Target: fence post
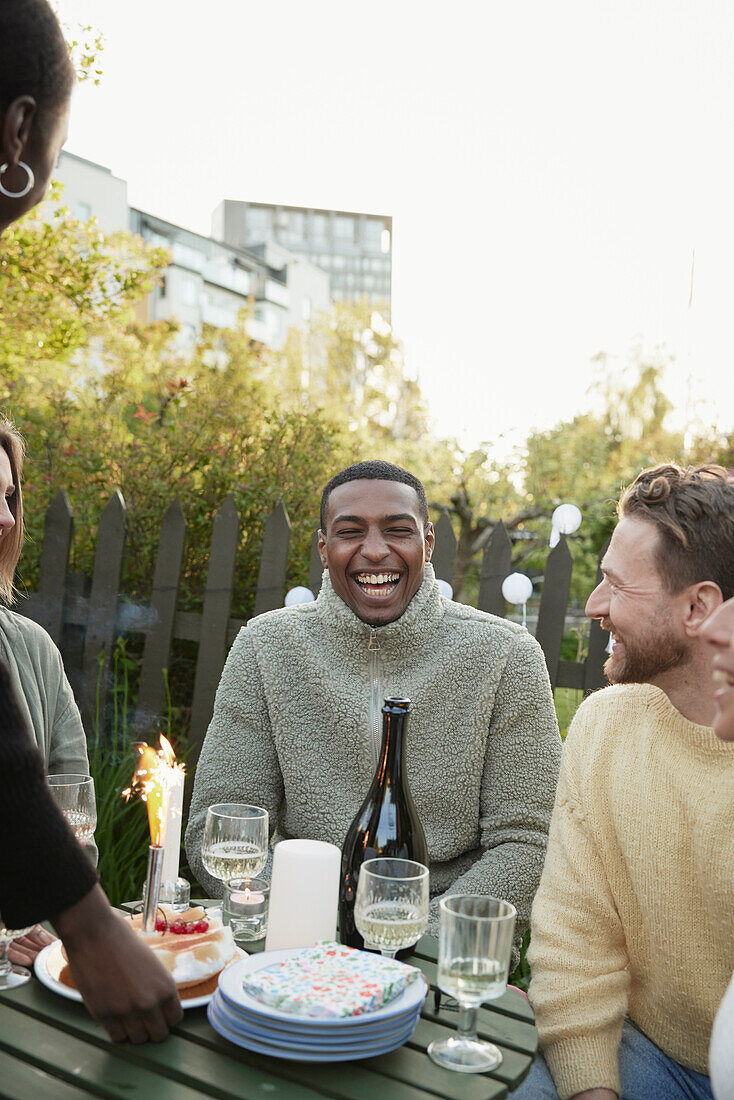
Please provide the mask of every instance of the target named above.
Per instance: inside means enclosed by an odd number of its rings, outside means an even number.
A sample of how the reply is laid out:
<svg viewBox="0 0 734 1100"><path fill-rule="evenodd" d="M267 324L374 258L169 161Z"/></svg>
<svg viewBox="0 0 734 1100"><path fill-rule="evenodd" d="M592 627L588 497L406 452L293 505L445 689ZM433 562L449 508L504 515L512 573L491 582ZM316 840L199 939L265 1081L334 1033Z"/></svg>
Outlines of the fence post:
<svg viewBox="0 0 734 1100"><path fill-rule="evenodd" d="M76 571L67 573L66 584L66 597L64 607L64 620L59 648L61 652L65 671L80 707L81 712L84 699L84 688L83 663L90 580L86 575Z"/></svg>
<svg viewBox="0 0 734 1100"><path fill-rule="evenodd" d="M569 595L572 567L572 560L565 537L561 536L559 543L550 553L547 558L536 632L536 639L543 649L552 688L556 685L565 621L565 614Z"/></svg>
<svg viewBox="0 0 734 1100"><path fill-rule="evenodd" d="M161 712L164 696L163 670L168 668L187 525L178 496L168 508L162 520L150 603L156 617L146 637L143 655L137 710L134 721L134 729L139 732L149 725Z"/></svg>
<svg viewBox="0 0 734 1100"><path fill-rule="evenodd" d="M444 580L451 584L453 577L454 562L456 550L456 539L448 510L444 509L440 518L435 525L435 544L431 560L434 567L436 578Z"/></svg>
<svg viewBox="0 0 734 1100"><path fill-rule="evenodd" d="M56 644L60 646L63 629L63 615L66 587L66 577L73 534L73 514L68 496L61 488L54 497L46 513L44 524L44 533L40 559L38 587L33 610L33 618L46 629Z"/></svg>
<svg viewBox="0 0 734 1100"><path fill-rule="evenodd" d="M584 693L585 697L594 691L608 685L603 670L606 657L606 647L607 641L605 633L602 629L599 620L595 619L591 622L587 657L584 668ZM599 556L599 563L601 562L609 544L609 539L603 547ZM597 586L602 579L600 564L597 570L596 580Z"/></svg>
<svg viewBox="0 0 734 1100"><path fill-rule="evenodd" d="M312 592L317 598L322 584L323 567L318 549L318 530L312 535L309 568L309 587Z"/></svg>
<svg viewBox="0 0 734 1100"><path fill-rule="evenodd" d="M483 552L477 608L504 618L506 609L502 593L502 583L511 571L511 542L503 522L500 520L496 525Z"/></svg>
<svg viewBox="0 0 734 1100"><path fill-rule="evenodd" d="M268 518L265 525L256 595L253 612L253 617L283 605L286 572L291 525L284 505L281 501Z"/></svg>
<svg viewBox="0 0 734 1100"><path fill-rule="evenodd" d="M190 728L191 748L188 759L191 766L198 757L202 741L212 715L214 700L227 652L227 632L234 580L234 573L239 527L239 517L233 497L229 494L214 517L211 545L193 693Z"/></svg>
<svg viewBox="0 0 734 1100"><path fill-rule="evenodd" d="M109 683L109 659L114 637L126 534L126 506L119 490L115 490L100 518L84 645L82 713L88 735L92 733L97 710L97 687L99 679L99 709L100 731L104 728L104 712ZM100 654L103 659L100 667Z"/></svg>

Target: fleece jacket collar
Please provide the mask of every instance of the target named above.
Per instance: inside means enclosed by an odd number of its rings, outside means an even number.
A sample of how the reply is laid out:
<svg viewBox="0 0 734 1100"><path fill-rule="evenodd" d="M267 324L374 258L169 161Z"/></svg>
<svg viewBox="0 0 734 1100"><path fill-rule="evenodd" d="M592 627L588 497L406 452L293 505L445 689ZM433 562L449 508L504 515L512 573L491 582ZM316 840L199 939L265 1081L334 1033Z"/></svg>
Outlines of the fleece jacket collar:
<svg viewBox="0 0 734 1100"><path fill-rule="evenodd" d="M316 614L326 627L345 638L369 640L370 630L374 630L380 650L385 653L409 647L414 650L430 643L443 619L447 602L441 595L437 584L433 567L430 563L426 563L424 577L420 587L402 615L396 620L383 626L371 627L357 616L335 592L330 580L328 569L324 571L322 585L316 604Z"/></svg>

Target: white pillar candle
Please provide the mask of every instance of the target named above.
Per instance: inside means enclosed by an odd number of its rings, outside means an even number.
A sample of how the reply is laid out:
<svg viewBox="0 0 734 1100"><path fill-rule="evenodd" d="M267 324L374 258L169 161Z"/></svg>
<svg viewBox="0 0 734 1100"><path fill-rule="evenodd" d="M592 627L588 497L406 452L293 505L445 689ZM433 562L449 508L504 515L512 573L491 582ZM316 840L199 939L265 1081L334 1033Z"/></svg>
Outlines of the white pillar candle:
<svg viewBox="0 0 734 1100"><path fill-rule="evenodd" d="M163 835L164 856L162 877L163 883L175 883L179 874L179 868L184 788L184 772L177 768L171 770L167 811Z"/></svg>
<svg viewBox="0 0 734 1100"><path fill-rule="evenodd" d="M340 876L341 850L333 844L309 840L293 839L278 843L274 849L266 950L273 950L311 946L319 940L335 940Z"/></svg>

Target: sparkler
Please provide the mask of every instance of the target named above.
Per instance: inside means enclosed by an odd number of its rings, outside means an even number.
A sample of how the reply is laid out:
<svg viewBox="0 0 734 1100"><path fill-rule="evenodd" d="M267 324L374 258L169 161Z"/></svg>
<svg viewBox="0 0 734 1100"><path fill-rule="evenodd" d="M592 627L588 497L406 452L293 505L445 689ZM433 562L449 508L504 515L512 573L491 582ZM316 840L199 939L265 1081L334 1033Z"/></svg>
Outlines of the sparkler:
<svg viewBox="0 0 734 1100"><path fill-rule="evenodd" d="M143 929L147 934L155 931L156 913L160 895L166 836L170 819L169 811L172 791L181 786L184 766L177 763L174 750L166 737L160 733L160 749L156 750L144 742L137 746L140 757L130 787L121 793L127 800L136 793L147 806L151 842L149 847L146 877Z"/></svg>

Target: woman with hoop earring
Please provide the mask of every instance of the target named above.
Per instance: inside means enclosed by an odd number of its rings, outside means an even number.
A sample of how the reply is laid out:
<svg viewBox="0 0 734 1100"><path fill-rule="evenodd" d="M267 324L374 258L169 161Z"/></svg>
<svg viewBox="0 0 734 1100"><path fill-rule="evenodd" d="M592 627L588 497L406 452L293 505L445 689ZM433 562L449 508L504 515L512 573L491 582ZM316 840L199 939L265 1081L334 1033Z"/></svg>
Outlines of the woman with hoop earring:
<svg viewBox="0 0 734 1100"><path fill-rule="evenodd" d="M75 982L91 1015L102 1023L112 1039L138 1043L163 1039L183 1015L175 983L154 954L110 906L91 865L52 798L44 778L45 766L18 696L18 687L7 659L0 654L0 833L4 842L0 862L0 919L7 929L27 929L49 917L63 942ZM0 234L44 197L67 132L69 105L74 73L60 26L47 0L0 0ZM9 987L30 979L27 970L16 966ZM12 528L6 503L0 539ZM16 487L7 483L3 494L11 499Z"/></svg>
<svg viewBox="0 0 734 1100"><path fill-rule="evenodd" d="M0 38L0 233L39 202L46 194L59 154L67 136L70 100L74 79L74 71L64 44L63 51L59 49L59 41L63 42L56 19L28 0L9 0L3 4L2 31ZM29 48L17 48L24 37Z"/></svg>

